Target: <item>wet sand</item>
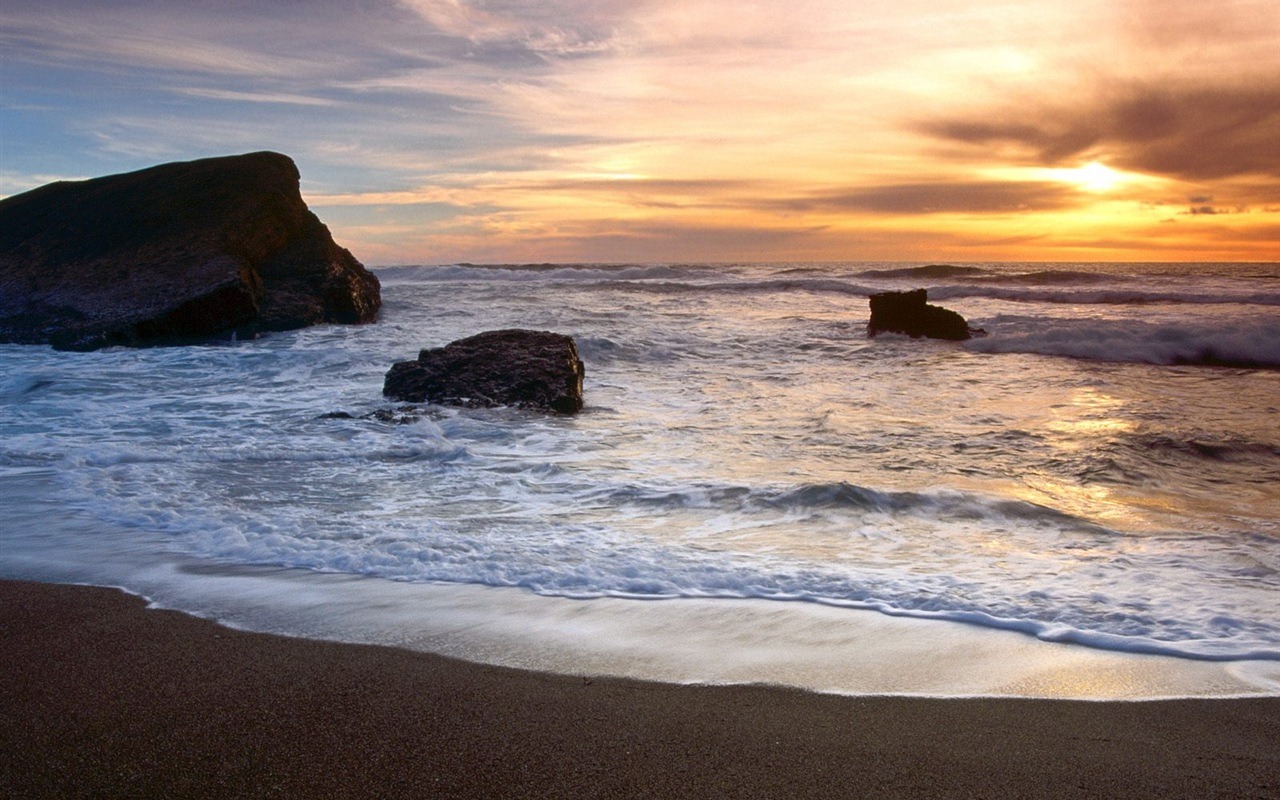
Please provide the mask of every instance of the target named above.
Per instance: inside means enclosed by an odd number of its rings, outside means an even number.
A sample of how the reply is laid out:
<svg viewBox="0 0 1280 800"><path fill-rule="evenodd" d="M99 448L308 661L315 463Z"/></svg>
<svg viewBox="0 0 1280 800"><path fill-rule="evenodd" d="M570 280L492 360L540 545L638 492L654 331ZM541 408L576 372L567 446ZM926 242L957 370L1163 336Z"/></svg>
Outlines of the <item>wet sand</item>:
<svg viewBox="0 0 1280 800"><path fill-rule="evenodd" d="M1280 797L1280 698L1131 702L845 697L766 687L683 686L525 672L384 647L347 645L235 631L175 612L146 609L142 600L113 590L0 580L0 792L6 797L540 797L1140 798Z"/></svg>

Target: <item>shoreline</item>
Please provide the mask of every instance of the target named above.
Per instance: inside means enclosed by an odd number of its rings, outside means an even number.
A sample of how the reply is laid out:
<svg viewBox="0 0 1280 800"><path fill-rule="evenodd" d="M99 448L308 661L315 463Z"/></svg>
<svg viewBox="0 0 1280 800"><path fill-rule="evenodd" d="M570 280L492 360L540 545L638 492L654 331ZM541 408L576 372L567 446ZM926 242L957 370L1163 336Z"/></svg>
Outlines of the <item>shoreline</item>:
<svg viewBox="0 0 1280 800"><path fill-rule="evenodd" d="M837 695L952 698L1035 697L1048 699L1137 700L1280 695L1280 662L1187 659L1044 641L1025 633L949 620L917 618L818 603L756 599L680 598L641 601L599 597L590 601L539 595L520 589L457 584L424 584L282 567L224 564L173 553L136 531L95 520L60 503L45 469L0 474L0 491L15 504L11 523L38 534L9 537L0 560L0 578L119 588L157 608L173 609L232 628L308 639L394 647L537 672L616 677L673 684L740 685L767 684Z"/></svg>
<svg viewBox="0 0 1280 800"><path fill-rule="evenodd" d="M520 671L383 646L343 644L234 630L178 612L145 608L144 600L113 589L0 580L0 626L7 675L0 687L0 784L7 796L184 796L255 797L319 796L548 797L1141 797L1276 796L1280 788L1280 697L1123 702L987 698L945 699L821 694L779 687L680 685Z"/></svg>

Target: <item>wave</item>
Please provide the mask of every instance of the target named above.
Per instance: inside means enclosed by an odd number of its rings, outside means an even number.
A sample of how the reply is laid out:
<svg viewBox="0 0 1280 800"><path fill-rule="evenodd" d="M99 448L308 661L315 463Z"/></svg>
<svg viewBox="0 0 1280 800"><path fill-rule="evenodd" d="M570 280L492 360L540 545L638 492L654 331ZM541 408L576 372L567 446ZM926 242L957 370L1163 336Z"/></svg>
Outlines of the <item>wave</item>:
<svg viewBox="0 0 1280 800"><path fill-rule="evenodd" d="M1172 579L1190 558L1201 568L1225 552L1238 553L1240 541L1227 537L1198 536L1195 555L1185 555L1185 539L1143 539L1085 576L1044 573L1016 590L976 577L971 555L950 569L927 564L893 567L871 554L841 563L691 545L675 548L619 534L608 525L553 524L554 535L532 536L514 520L513 512L469 517L479 527L451 528L448 519L399 517L377 530L321 538L303 523L295 535L284 524L222 518L196 524L191 537L195 554L234 561L368 575L413 582L445 582L525 589L541 595L579 599L611 597L649 600L683 598L762 599L875 610L890 615L954 621L1027 633L1048 641L1074 642L1108 649L1210 659L1280 659L1280 628L1255 609L1274 591L1275 573L1258 573L1257 598L1237 605L1220 599L1211 585L1192 587L1155 583L1130 590L1101 573L1146 570ZM839 482L763 490L742 486L711 485L678 491L636 485L603 491L594 498L624 516L635 504L671 508L723 507L747 516L765 510L794 521L797 512L848 509L860 512L936 516L939 508L989 535L1010 536L1011 514L1025 529L1040 530L1043 547L1096 549L1102 540L1121 540L1122 535L1037 505L958 492L894 493ZM931 536L916 526L895 529L889 520L869 524L894 530L903 547L946 548L946 538L958 534L945 515ZM1027 569L1003 555L994 557L993 570ZM1089 528L1064 541L1055 536L1065 525ZM886 536L849 526L845 537ZM1270 542L1252 542L1248 546L1259 551Z"/></svg>
<svg viewBox="0 0 1280 800"><path fill-rule="evenodd" d="M1233 438L1223 438L1208 432L1183 437L1164 434L1140 434L1129 437L1131 445L1139 450L1177 455L1197 461L1224 464L1237 463L1266 464L1280 467L1280 443L1275 443Z"/></svg>
<svg viewBox="0 0 1280 800"><path fill-rule="evenodd" d="M1271 369L1280 369L1280 319L1233 323L1233 327L1223 328L1210 324L1158 324L1128 320L1102 321L998 317L985 323L991 336L967 341L965 346L972 351L988 353L1026 353L1068 357L1109 362L1144 363L1167 366L1181 365Z"/></svg>
<svg viewBox="0 0 1280 800"><path fill-rule="evenodd" d="M0 379L0 402L11 403L20 403L50 387L57 383L54 378L30 374L9 374Z"/></svg>
<svg viewBox="0 0 1280 800"><path fill-rule="evenodd" d="M900 518L911 517L936 521L999 526L1014 522L1027 525L1052 527L1056 530L1111 534L1094 523L1049 507L1026 501L991 497L961 491L942 489L924 492L879 490L842 481L815 483L786 488L757 488L733 485L700 486L677 490L642 486L625 486L598 490L590 495L591 502L612 507L638 507L659 511L699 509L730 513L800 516L822 512L849 512L856 515L877 514Z"/></svg>
<svg viewBox="0 0 1280 800"><path fill-rule="evenodd" d="M1280 292L1260 292L1238 293L1134 290L1128 289L1068 290L1041 290L987 286L971 286L950 285L928 288L930 301L964 298L986 298L1029 303L1092 305L1141 305L1164 304L1205 305L1209 304L1280 306Z"/></svg>
<svg viewBox="0 0 1280 800"><path fill-rule="evenodd" d="M1087 284L1113 282L1117 280L1116 276L1099 273L1068 270L1047 270L1034 272L987 274L973 277L973 281L1007 283L1024 285Z"/></svg>
<svg viewBox="0 0 1280 800"><path fill-rule="evenodd" d="M936 302L954 299L984 298L1017 302L1074 305L1241 305L1280 306L1280 292L1252 292L1248 293L1151 291L1119 289L1075 290L1052 290L1002 287L989 285L948 285L928 287L929 301ZM675 294L764 294L804 292L865 298L887 289L883 286L873 286L830 277L706 282L675 281L653 276L642 283L627 279L609 278L598 280L592 287L607 290L629 290L644 293Z"/></svg>
<svg viewBox="0 0 1280 800"><path fill-rule="evenodd" d="M967 278L991 275L991 271L977 267L940 264L924 266L869 270L858 273L859 277L879 279L915 279L924 280L935 279Z"/></svg>
<svg viewBox="0 0 1280 800"><path fill-rule="evenodd" d="M590 267L565 267L552 270L533 270L447 266L427 268L395 268L379 270L378 275L386 283L422 283L459 281L520 282L572 282L578 290L629 291L646 294L758 294L808 292L866 297L881 289L847 282L833 277L784 277L756 280L745 279L725 280L727 275L705 268L693 271L684 267L657 266L609 269Z"/></svg>
<svg viewBox="0 0 1280 800"><path fill-rule="evenodd" d="M856 273L859 278L883 279L940 280L959 280L971 283L995 283L1021 285L1059 285L1092 284L1129 280L1130 277L1091 271L1063 269L1048 269L1017 272L1001 269L942 264L924 266L868 270Z"/></svg>
<svg viewBox="0 0 1280 800"><path fill-rule="evenodd" d="M548 474L549 463L500 462L501 480L477 479L486 469L478 458L450 470L461 479L435 499L414 491L379 500L375 513L332 514L318 500L254 505L223 491L201 496L197 505L173 505L168 496L141 503L128 491L114 498L100 496L98 475L147 458L146 452L111 447L82 460L94 489L82 492L89 512L118 524L166 534L186 553L233 562L365 575L410 582L445 582L521 588L543 595L584 599L610 597L650 600L685 597L809 602L903 616L956 621L1111 649L1215 659L1280 658L1280 627L1265 621L1254 600L1228 602L1217 596L1211 582L1226 554L1262 551L1270 542L1244 542L1234 537L1198 536L1195 555L1187 556L1180 536L1167 546L1148 539L1127 547L1125 535L1070 514L1030 502L957 490L891 491L838 480L762 486L736 483L602 485L571 480L573 470ZM674 545L665 537L635 537L618 520L698 520L709 529L725 525L729 538L703 539L698 528ZM792 556L784 549L739 549L735 538L774 524L819 545L818 556ZM1102 573L1148 571L1168 584L1191 558L1204 585L1151 597L1152 584L1135 589ZM1040 553L1065 548L1116 554L1088 575L1060 575ZM412 447L384 448L366 455L368 465L408 457L433 461L463 454L416 441ZM969 536L1009 540L1013 549L990 557L952 540ZM515 468L540 470L527 485L545 488L550 476L558 488L547 495L526 492ZM303 453L276 451L258 456L282 461L283 473L292 474ZM1274 593L1275 575L1258 573L1256 594ZM918 549L935 556L902 562L899 549ZM1009 570L1026 573L1024 581L1003 580ZM213 463L244 455L225 453L207 457ZM490 497L496 486L515 493ZM191 450L178 463L202 456ZM876 541L894 552L886 559Z"/></svg>
<svg viewBox="0 0 1280 800"><path fill-rule="evenodd" d="M758 271L741 271L713 265L573 264L541 264L533 265L453 265L434 267L399 267L378 269L378 276L388 285L445 282L568 282L583 290L628 291L649 294L776 294L799 292L864 297L893 287L876 281L906 279L923 284L931 280L959 280L964 282L927 286L932 302L974 297L1025 303L1088 305L1241 305L1280 306L1280 292L1187 290L1125 287L1129 280L1096 273L1062 270L1008 274L978 268L945 265L853 272L854 281L825 269L793 268L764 275Z"/></svg>
<svg viewBox="0 0 1280 800"><path fill-rule="evenodd" d="M1125 487L1124 491L1149 492L1152 487L1180 486L1179 494L1185 498L1198 495L1208 498L1219 497L1225 485L1270 485L1280 482L1280 443L1223 435L1210 431L1171 431L1153 432L1113 430L1097 438L1087 447L1064 451L1046 460L1043 466L1058 476L1069 476L1083 485L1108 485ZM1246 504L1229 511L1230 525L1239 528L1235 534L1245 538L1258 536L1273 544L1280 529L1275 518L1262 507L1250 507Z"/></svg>
<svg viewBox="0 0 1280 800"><path fill-rule="evenodd" d="M598 366L622 362L653 364L664 364L679 360L681 356L681 343L675 339L662 342L631 340L620 341L604 336L588 336L577 337L576 342L581 356L587 363Z"/></svg>
<svg viewBox="0 0 1280 800"><path fill-rule="evenodd" d="M864 298L882 289L852 283L832 278L815 279L781 279L699 283L680 281L660 281L632 284L625 281L603 281L595 286L604 289L630 289L639 292L669 294L781 294L803 292L844 295Z"/></svg>
<svg viewBox="0 0 1280 800"><path fill-rule="evenodd" d="M707 265L624 264L585 264L500 264L486 265L464 264L433 266L410 266L381 268L375 271L380 280L387 283L415 283L457 281L589 281L613 280L628 281L675 280L703 274L715 276L720 274L714 267Z"/></svg>

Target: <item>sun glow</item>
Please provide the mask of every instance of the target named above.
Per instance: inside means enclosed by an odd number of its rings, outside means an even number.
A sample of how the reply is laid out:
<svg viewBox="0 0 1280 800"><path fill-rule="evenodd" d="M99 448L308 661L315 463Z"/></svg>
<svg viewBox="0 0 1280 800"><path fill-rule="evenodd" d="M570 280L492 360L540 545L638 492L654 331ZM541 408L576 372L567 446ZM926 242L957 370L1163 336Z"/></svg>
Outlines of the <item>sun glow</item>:
<svg viewBox="0 0 1280 800"><path fill-rule="evenodd" d="M1073 184L1086 191L1102 193L1110 191L1131 180L1125 174L1097 161L1093 161L1076 168L1057 170L1060 175L1060 179Z"/></svg>

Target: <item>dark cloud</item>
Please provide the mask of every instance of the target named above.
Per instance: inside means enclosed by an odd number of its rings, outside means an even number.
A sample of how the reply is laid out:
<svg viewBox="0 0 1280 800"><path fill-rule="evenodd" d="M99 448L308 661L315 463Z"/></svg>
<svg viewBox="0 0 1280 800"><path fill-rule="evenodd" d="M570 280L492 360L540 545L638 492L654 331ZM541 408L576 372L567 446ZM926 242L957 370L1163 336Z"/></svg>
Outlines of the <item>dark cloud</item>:
<svg viewBox="0 0 1280 800"><path fill-rule="evenodd" d="M901 214L960 213L979 214L1050 210L1072 207L1079 204L1080 194L1067 185L1049 182L956 181L944 179L928 182L871 186L800 195L795 194L795 187L774 182L743 179L629 179L611 180L590 179L547 182L524 187L531 190L582 195L607 195L630 204L651 207L682 208L686 207L761 210L779 214L842 213Z"/></svg>
<svg viewBox="0 0 1280 800"><path fill-rule="evenodd" d="M927 134L943 140L986 148L994 146L1013 146L1020 156L1032 158L1040 163L1053 165L1084 152L1099 141L1101 134L1091 120L1081 119L1067 126L1045 114L1044 119L1033 121L1002 119L1000 114L981 113L969 118L937 120L924 123L919 127Z"/></svg>
<svg viewBox="0 0 1280 800"><path fill-rule="evenodd" d="M1070 207L1079 204L1079 194L1063 184L1044 182L957 182L941 181L934 182L883 185L762 203L766 207L779 211L804 212L851 212L899 214L960 213L979 214L1053 210Z"/></svg>
<svg viewBox="0 0 1280 800"><path fill-rule="evenodd" d="M963 247L1000 247L1012 245L1022 245L1047 240L1050 235L1045 233L991 238L956 239L954 246Z"/></svg>
<svg viewBox="0 0 1280 800"><path fill-rule="evenodd" d="M743 179L581 179L557 181L533 185L534 189L549 189L593 193L624 193L694 195L721 193L728 190L742 190L761 186L760 182Z"/></svg>
<svg viewBox="0 0 1280 800"><path fill-rule="evenodd" d="M1236 214L1241 214L1250 213L1250 209L1243 206L1231 208L1208 205L1189 206L1188 211L1182 212L1187 215L1202 216Z"/></svg>
<svg viewBox="0 0 1280 800"><path fill-rule="evenodd" d="M980 147L1006 147L1016 156L1051 166L1066 165L1084 158L1104 157L1112 167L1193 181L1249 176L1280 177L1280 75L1275 81L1236 86L1200 87L1133 86L1073 105L1022 106L1001 111L980 110L963 117L928 121L919 126L925 133L947 141Z"/></svg>

